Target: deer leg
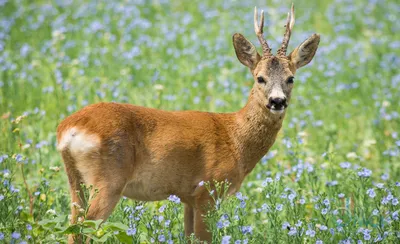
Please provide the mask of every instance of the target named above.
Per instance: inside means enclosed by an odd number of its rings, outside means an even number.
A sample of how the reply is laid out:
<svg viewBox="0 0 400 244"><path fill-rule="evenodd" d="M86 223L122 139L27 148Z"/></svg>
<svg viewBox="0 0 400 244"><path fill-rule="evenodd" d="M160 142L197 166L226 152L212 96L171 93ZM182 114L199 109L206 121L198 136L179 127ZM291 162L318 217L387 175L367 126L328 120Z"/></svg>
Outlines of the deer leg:
<svg viewBox="0 0 400 244"><path fill-rule="evenodd" d="M202 241L207 241L205 242L211 243L212 239L212 235L211 234L207 229L207 224L205 223L205 219L203 216L205 215L207 208L211 202L211 199L209 202L209 199L205 200L201 200L197 201L194 210L194 232L196 237Z"/></svg>
<svg viewBox="0 0 400 244"><path fill-rule="evenodd" d="M65 169L68 177L69 185L71 200L71 218L70 223L75 224L79 215L79 209L85 207L84 199L84 195L81 187L82 179L80 174L77 170L74 165L74 159L70 155L68 151L64 151L62 154L63 159L65 163ZM81 235L68 235L68 243L82 243L83 239Z"/></svg>
<svg viewBox="0 0 400 244"><path fill-rule="evenodd" d="M188 204L184 204L184 220L185 236L188 237L193 233L194 233L194 208Z"/></svg>

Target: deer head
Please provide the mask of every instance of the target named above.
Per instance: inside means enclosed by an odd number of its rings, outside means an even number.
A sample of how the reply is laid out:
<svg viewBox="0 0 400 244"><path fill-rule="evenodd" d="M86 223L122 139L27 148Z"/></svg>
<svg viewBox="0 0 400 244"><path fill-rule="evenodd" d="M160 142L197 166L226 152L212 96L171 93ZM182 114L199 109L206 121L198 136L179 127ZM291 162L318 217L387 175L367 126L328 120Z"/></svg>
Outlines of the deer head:
<svg viewBox="0 0 400 244"><path fill-rule="evenodd" d="M291 11L288 14L286 25L286 29L281 47L278 50L276 55L273 55L269 46L263 35L264 15L262 10L260 24L258 24L257 9L255 7L254 16L254 25L255 31L263 50L262 56L258 53L254 45L250 42L242 35L238 33L233 35L233 43L236 54L240 62L249 68L254 78L255 84L254 83L252 94L263 107L271 114L280 114L284 113L290 99L292 89L294 85L294 76L297 69L309 63L314 56L319 44L320 38L319 34L314 34L302 43L287 56L286 53L295 19L294 12L294 7L292 3Z"/></svg>

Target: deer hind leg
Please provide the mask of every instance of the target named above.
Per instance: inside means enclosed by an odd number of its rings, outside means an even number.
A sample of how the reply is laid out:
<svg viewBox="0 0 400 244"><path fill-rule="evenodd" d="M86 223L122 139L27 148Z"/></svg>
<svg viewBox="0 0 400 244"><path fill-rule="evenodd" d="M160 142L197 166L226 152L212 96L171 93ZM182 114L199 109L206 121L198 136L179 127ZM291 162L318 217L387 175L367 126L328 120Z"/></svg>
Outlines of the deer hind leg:
<svg viewBox="0 0 400 244"><path fill-rule="evenodd" d="M184 204L184 220L185 236L188 237L193 233L194 233L194 209L191 205L187 204Z"/></svg>
<svg viewBox="0 0 400 244"><path fill-rule="evenodd" d="M126 185L126 170L124 167L120 167L122 162L118 161L112 157L101 157L96 153L89 154L76 158L76 167L80 174L85 185L91 187L87 204L88 208L85 219L92 220L101 220L105 221L111 214L118 202ZM86 239L86 243L90 243L90 239Z"/></svg>
<svg viewBox="0 0 400 244"><path fill-rule="evenodd" d="M70 223L75 224L77 220L79 213L79 209L85 205L83 192L81 188L81 184L83 181L79 172L76 168L74 159L71 156L68 150L62 151L62 156L64 163L66 172L68 177L69 185L71 200L71 218ZM68 243L82 243L83 239L82 236L73 235L69 235L68 239Z"/></svg>

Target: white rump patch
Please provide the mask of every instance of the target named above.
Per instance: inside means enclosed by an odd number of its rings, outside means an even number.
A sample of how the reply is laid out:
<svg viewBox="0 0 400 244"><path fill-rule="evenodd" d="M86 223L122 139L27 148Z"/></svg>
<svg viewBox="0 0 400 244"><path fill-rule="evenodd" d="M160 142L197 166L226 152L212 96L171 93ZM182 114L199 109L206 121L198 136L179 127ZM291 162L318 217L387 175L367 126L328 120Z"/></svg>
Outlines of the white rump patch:
<svg viewBox="0 0 400 244"><path fill-rule="evenodd" d="M73 127L64 132L58 144L57 148L60 152L66 148L69 148L71 153L75 156L84 155L85 153L92 152L97 148L99 148L100 143L100 139L97 135L84 133L86 132Z"/></svg>

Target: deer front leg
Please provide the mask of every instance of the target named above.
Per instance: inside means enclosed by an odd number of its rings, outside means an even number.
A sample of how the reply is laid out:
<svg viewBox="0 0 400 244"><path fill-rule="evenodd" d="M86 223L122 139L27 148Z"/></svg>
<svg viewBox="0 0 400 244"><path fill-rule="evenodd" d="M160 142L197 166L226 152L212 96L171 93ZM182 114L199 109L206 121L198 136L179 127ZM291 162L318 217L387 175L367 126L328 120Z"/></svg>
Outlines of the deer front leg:
<svg viewBox="0 0 400 244"><path fill-rule="evenodd" d="M188 237L193 233L194 233L194 209L191 205L187 204L184 204L184 220L185 236Z"/></svg>
<svg viewBox="0 0 400 244"><path fill-rule="evenodd" d="M200 239L203 242L211 243L212 239L212 235L207 229L207 225L204 217L207 211L207 208L210 207L210 203L212 203L212 199L207 198L205 199L200 199L196 201L196 205L194 209L194 231L196 238Z"/></svg>

